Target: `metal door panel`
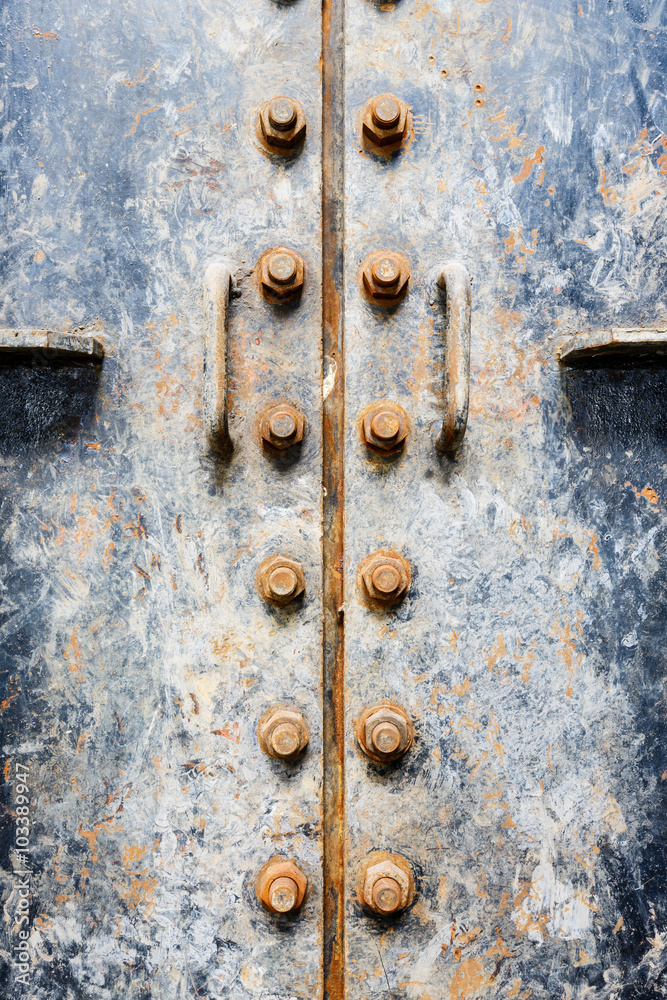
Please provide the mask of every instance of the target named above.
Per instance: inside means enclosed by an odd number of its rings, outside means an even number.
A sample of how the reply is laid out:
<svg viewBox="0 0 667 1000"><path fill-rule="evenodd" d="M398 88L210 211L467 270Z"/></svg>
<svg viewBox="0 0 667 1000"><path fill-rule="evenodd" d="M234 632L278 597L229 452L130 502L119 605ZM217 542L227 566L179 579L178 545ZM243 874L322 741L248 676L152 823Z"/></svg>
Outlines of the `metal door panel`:
<svg viewBox="0 0 667 1000"><path fill-rule="evenodd" d="M613 326L658 325L663 317L664 161L661 7L505 3L372 5L348 0L346 11L346 645L347 996L361 997L659 997L664 995L664 680L662 642L665 591L659 551L664 524L664 370L639 366L569 372L559 367L555 349L566 335ZM461 260L473 277L471 410L465 441L457 459L439 458L433 446L442 422L445 301L435 282L447 258ZM359 904L356 872L370 851L394 851L411 861L418 887L413 907L397 919L374 919ZM379 768L360 755L353 728L360 711L384 698L402 704L415 720L417 741L405 760ZM368 98L387 90L413 107L414 135L400 154L381 158L361 147L360 114ZM393 548L413 567L410 595L396 610L372 611L360 601L356 567L369 551ZM368 303L359 286L358 266L370 249L399 250L411 259L411 289L404 303L388 311ZM359 439L358 415L370 402L387 397L404 406L413 425L402 457L374 458Z"/></svg>
<svg viewBox="0 0 667 1000"><path fill-rule="evenodd" d="M321 995L321 763L320 152L319 9L315 3L275 6L268 32L266 4L253 0L236 9L209 3L72 3L5 4L3 18L5 93L2 324L15 327L92 328L106 344L103 366L55 365L45 356L2 367L3 541L3 745L6 763L3 893L5 996L27 996L11 953L16 939L15 763L27 765L31 798L30 995L36 998L133 996L186 997ZM229 315L231 459L221 461L208 450L202 430L203 276L210 260L225 261L236 277ZM302 154L286 159L266 156L255 139L254 120L261 100L284 91L302 101L309 132ZM262 863L278 854L299 859L312 886L300 919L274 919L255 899L254 878ZM309 272L299 307L275 308L262 301L252 269L261 252L283 242L302 253ZM263 453L256 434L256 414L266 399L286 396L300 401L309 429L299 460L284 463ZM255 728L267 707L296 704L308 718L311 750L296 767L273 761L259 751ZM269 609L255 592L254 575L261 558L278 550L295 556L306 569L306 597L294 611Z"/></svg>

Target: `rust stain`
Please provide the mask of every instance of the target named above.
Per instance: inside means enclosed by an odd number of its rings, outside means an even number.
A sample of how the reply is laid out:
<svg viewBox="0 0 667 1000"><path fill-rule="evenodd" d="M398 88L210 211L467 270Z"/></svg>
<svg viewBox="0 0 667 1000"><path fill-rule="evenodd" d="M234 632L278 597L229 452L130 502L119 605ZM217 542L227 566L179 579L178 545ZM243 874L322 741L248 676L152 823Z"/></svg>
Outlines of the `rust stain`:
<svg viewBox="0 0 667 1000"><path fill-rule="evenodd" d="M141 111L137 112L136 117L135 123L131 130L127 133L126 133L125 137L129 137L135 133L141 119L143 115L144 116L161 109L163 107L163 104Z"/></svg>
<svg viewBox="0 0 667 1000"><path fill-rule="evenodd" d="M515 183L521 182L529 177L534 167L543 162L545 147L544 145L538 147L532 156L524 158L523 165L518 175L514 176L513 179Z"/></svg>
<svg viewBox="0 0 667 1000"><path fill-rule="evenodd" d="M482 959L472 957L462 961L451 980L449 990L450 1000L462 1000L487 989L492 985L493 980L485 974Z"/></svg>
<svg viewBox="0 0 667 1000"><path fill-rule="evenodd" d="M43 32L39 30L35 25L32 29L33 33L33 36L44 40L58 40L60 36L56 33L51 31Z"/></svg>

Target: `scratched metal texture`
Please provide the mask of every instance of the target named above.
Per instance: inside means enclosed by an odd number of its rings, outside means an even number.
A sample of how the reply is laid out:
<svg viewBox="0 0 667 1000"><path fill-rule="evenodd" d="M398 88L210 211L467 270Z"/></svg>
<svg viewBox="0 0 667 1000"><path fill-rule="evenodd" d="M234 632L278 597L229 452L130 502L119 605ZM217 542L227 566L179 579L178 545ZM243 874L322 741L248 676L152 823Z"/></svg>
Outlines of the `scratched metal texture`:
<svg viewBox="0 0 667 1000"><path fill-rule="evenodd" d="M2 748L9 775L18 759L29 766L32 800L31 990L16 983L9 962L14 907L12 786L4 783L0 887L4 911L1 958L2 997L65 998L318 997L321 993L321 914L320 177L320 10L315 0L284 4L253 0L234 5L197 0L11 2L2 6L3 113L2 188L2 325L26 327L91 326L107 347L103 367L4 364L0 370L0 449L2 457ZM230 317L232 460L218 463L205 448L201 420L204 268L214 258L227 262L236 276ZM282 91L302 100L310 130L302 155L276 160L260 151L251 126L259 102ZM301 305L277 309L262 302L250 271L261 252L283 242L302 252L309 272ZM254 897L254 873L276 853L297 858L312 886L300 917L277 919L262 910ZM253 436L253 421L262 401L285 396L301 403L309 429L300 455L288 463L265 457ZM303 761L293 767L264 758L256 743L256 724L267 707L296 704L307 716L312 741ZM254 572L262 557L282 550L303 561L307 595L295 610L270 610L254 592Z"/></svg>
<svg viewBox="0 0 667 1000"><path fill-rule="evenodd" d="M346 0L346 606L347 997L446 1000L480 997L609 1000L667 997L665 933L665 696L664 643L665 369L560 371L554 351L565 335L602 326L665 323L666 15L663 3L453 2L376 3ZM457 460L438 460L433 445L442 418L443 304L434 291L439 262L449 257L465 262L473 277L471 412L465 443ZM400 852L413 864L418 893L412 909L393 921L363 914L353 893L357 865L371 849ZM355 751L352 722L363 708L382 698L396 699L415 717L416 745L404 762L383 769L364 761ZM414 108L414 136L401 155L381 159L360 149L358 114L369 96L391 90ZM413 564L410 597L395 611L370 611L360 603L355 586L356 565L370 550L398 548ZM412 290L403 305L385 312L365 302L357 286L357 267L369 250L383 247L406 253L412 264ZM386 395L404 406L414 424L404 455L391 461L369 457L359 439L356 416L365 405Z"/></svg>

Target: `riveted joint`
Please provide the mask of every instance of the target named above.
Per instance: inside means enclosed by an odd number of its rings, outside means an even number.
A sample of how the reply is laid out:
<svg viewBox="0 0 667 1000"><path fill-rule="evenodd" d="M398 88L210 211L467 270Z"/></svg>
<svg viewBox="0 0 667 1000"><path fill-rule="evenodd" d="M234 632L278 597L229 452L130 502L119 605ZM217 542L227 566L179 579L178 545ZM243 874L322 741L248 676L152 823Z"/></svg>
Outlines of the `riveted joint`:
<svg viewBox="0 0 667 1000"><path fill-rule="evenodd" d="M409 564L405 558L395 551L379 551L368 555L358 566L358 583L363 594L372 601L384 605L392 605L397 603L405 597L410 587L411 581L411 574Z"/></svg>
<svg viewBox="0 0 667 1000"><path fill-rule="evenodd" d="M283 451L303 441L305 426L305 418L302 412L294 405L286 402L276 402L269 405L262 413L259 422L260 432L263 443L271 450Z"/></svg>
<svg viewBox="0 0 667 1000"><path fill-rule="evenodd" d="M362 123L363 136L376 147L392 149L399 146L405 139L408 132L409 120L409 107L405 102L389 93L385 93L370 99L364 109Z"/></svg>
<svg viewBox="0 0 667 1000"><path fill-rule="evenodd" d="M258 263L262 293L269 301L280 302L296 298L302 293L304 282L305 265L302 257L295 251L283 246L278 246L268 250L263 254Z"/></svg>
<svg viewBox="0 0 667 1000"><path fill-rule="evenodd" d="M393 454L401 450L409 431L409 422L406 412L400 405L388 400L384 400L369 406L364 412L361 419L361 434L363 442L371 449L379 453L388 455Z"/></svg>
<svg viewBox="0 0 667 1000"><path fill-rule="evenodd" d="M282 760L290 760L299 756L306 747L309 741L308 727L305 719L301 712L291 709L281 709L271 710L263 716L258 727L258 741L262 750L271 757Z"/></svg>
<svg viewBox="0 0 667 1000"><path fill-rule="evenodd" d="M305 574L301 564L287 556L273 555L264 559L258 568L255 580L257 589L261 597L269 603L279 606L287 605L305 591Z"/></svg>
<svg viewBox="0 0 667 1000"><path fill-rule="evenodd" d="M274 152L290 152L304 141L306 133L306 120L301 104L295 99L283 96L277 96L265 102L262 106L259 113L259 130L264 143Z"/></svg>
<svg viewBox="0 0 667 1000"><path fill-rule="evenodd" d="M411 720L407 712L400 706L387 702L372 706L364 710L356 723L355 734L360 748L367 757L377 763L386 763L400 758L405 755L413 744L414 732Z"/></svg>
<svg viewBox="0 0 667 1000"><path fill-rule="evenodd" d="M274 913L283 914L289 913L299 909L304 900L308 884L307 877L293 860L277 857L267 862L259 872L255 882L255 889L257 897L264 907Z"/></svg>
<svg viewBox="0 0 667 1000"><path fill-rule="evenodd" d="M368 909L380 916L388 917L403 910L410 905L414 897L414 881L409 863L399 855L389 855L378 853L368 857L362 865L359 875L359 893L362 904Z"/></svg>
<svg viewBox="0 0 667 1000"><path fill-rule="evenodd" d="M407 295L410 276L409 260L404 255L394 251L386 250L379 250L371 253L363 261L361 265L361 274L364 291L370 299L380 305L389 306L398 303Z"/></svg>

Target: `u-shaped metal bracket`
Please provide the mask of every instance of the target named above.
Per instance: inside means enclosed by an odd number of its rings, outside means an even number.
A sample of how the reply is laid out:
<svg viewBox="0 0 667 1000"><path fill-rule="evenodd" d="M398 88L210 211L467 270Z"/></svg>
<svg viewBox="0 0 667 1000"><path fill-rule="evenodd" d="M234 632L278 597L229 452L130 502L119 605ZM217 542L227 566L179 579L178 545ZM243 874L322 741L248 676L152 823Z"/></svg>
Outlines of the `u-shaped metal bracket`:
<svg viewBox="0 0 667 1000"><path fill-rule="evenodd" d="M203 371L203 418L206 437L209 447L218 454L225 455L230 453L233 447L229 432L227 407L228 341L227 321L231 284L231 273L225 265L212 262L206 269L204 280L204 309L205 331Z"/></svg>
<svg viewBox="0 0 667 1000"><path fill-rule="evenodd" d="M437 449L452 457L461 446L466 430L469 405L471 309L471 279L465 266L456 261L446 261L441 268L437 284L445 291L446 305L445 338L445 384L443 425L436 442Z"/></svg>

